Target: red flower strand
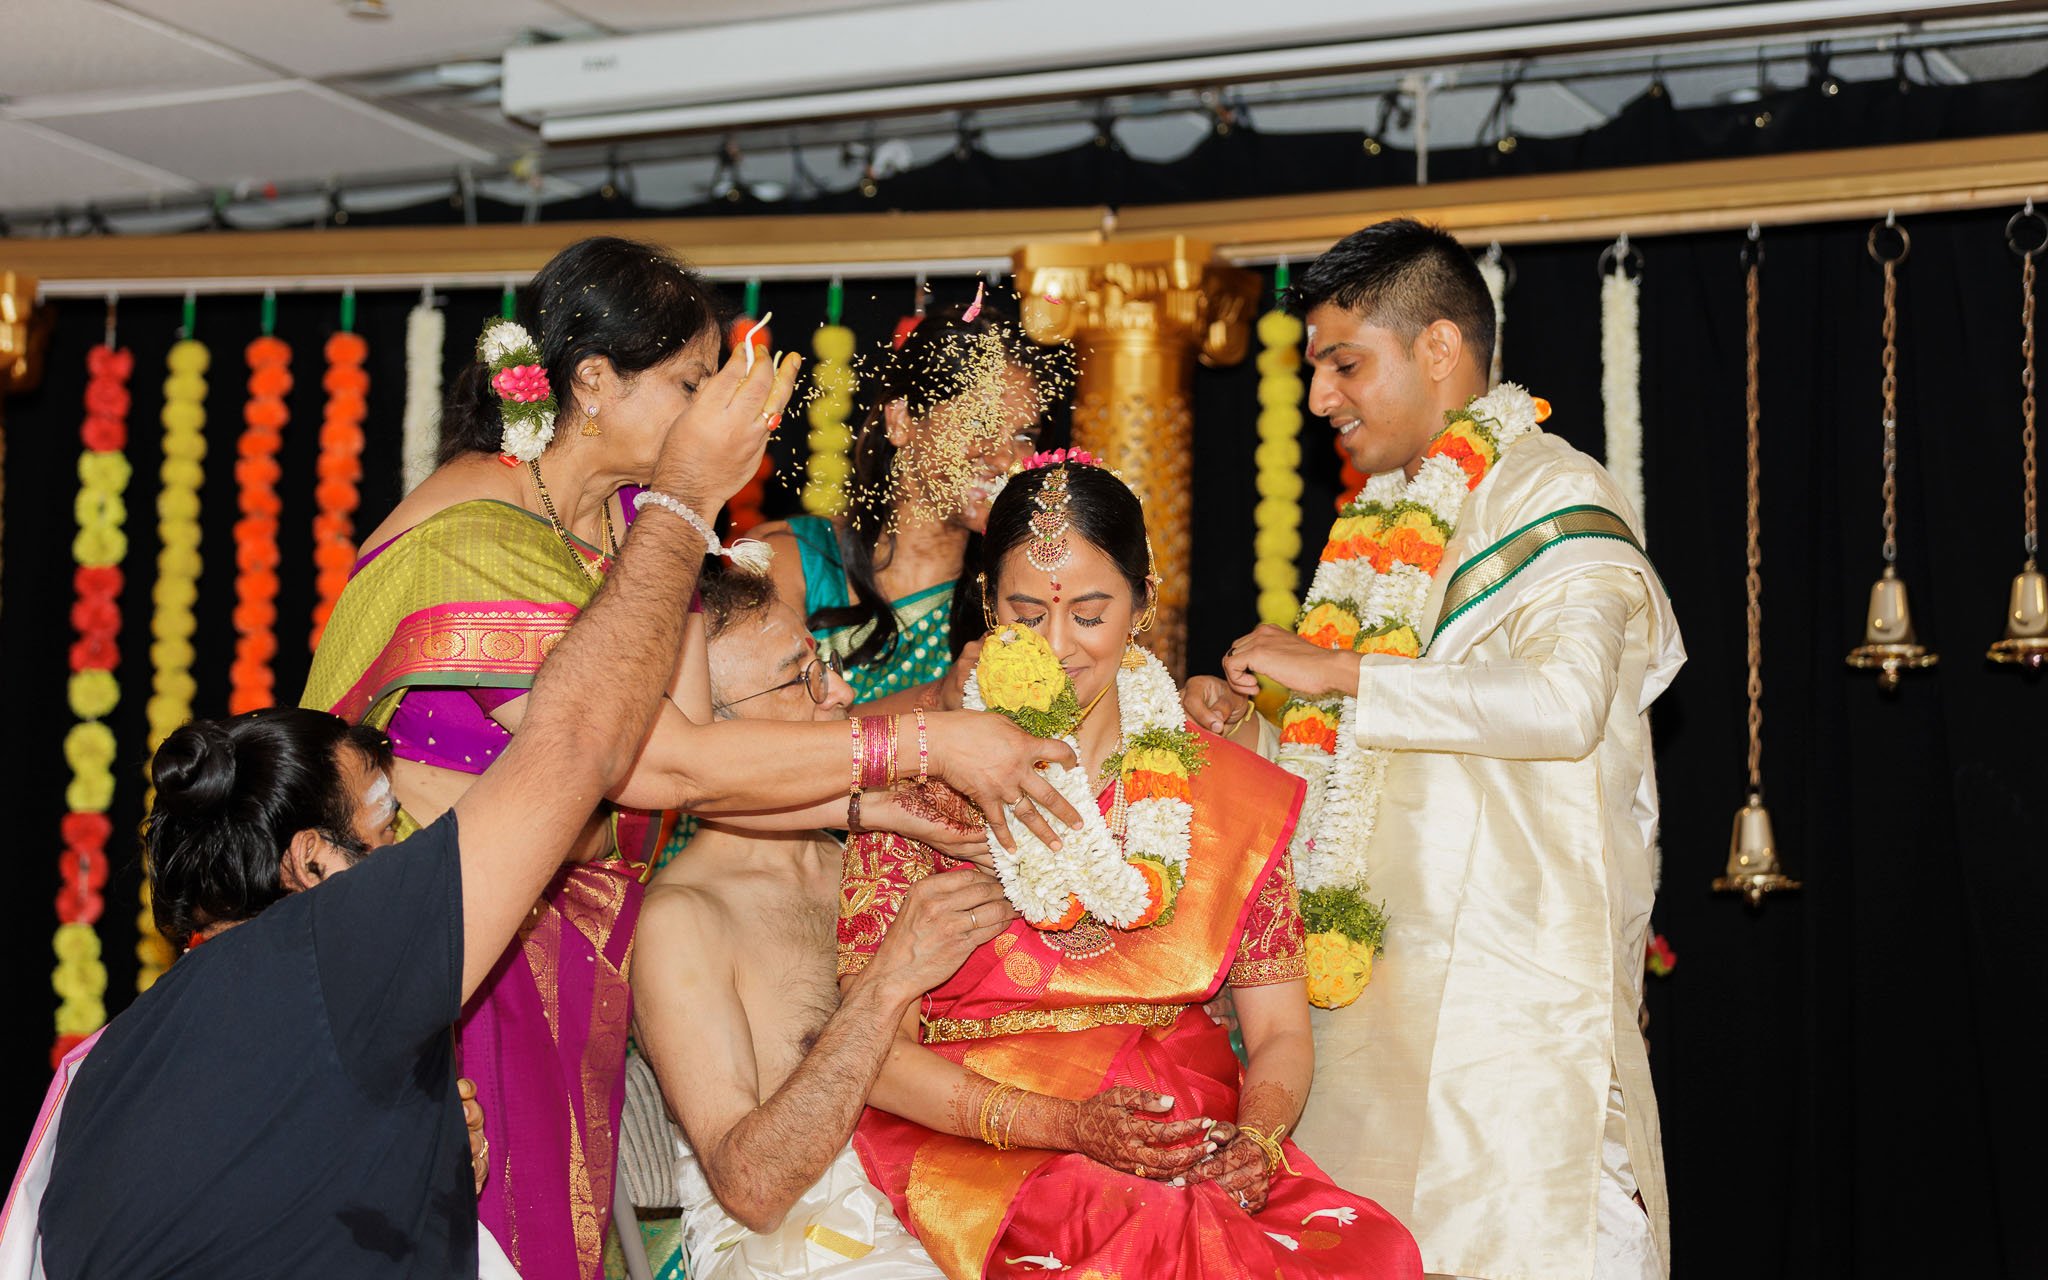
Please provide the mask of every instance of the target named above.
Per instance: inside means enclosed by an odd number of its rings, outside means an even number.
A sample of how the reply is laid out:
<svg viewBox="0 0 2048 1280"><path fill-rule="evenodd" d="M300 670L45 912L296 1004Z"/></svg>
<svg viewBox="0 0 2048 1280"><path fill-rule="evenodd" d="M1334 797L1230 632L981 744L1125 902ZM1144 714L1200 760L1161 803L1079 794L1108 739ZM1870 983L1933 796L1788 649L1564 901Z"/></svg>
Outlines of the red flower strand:
<svg viewBox="0 0 2048 1280"><path fill-rule="evenodd" d="M273 662L277 649L275 630L280 556L277 538L281 501L275 487L281 476L278 454L289 413L284 398L292 388L289 345L268 334L251 342L245 350L250 398L244 409L245 428L239 439L236 472L240 518L236 525L236 605L233 616L238 639L230 674L229 712L238 714L274 704Z"/></svg>
<svg viewBox="0 0 2048 1280"><path fill-rule="evenodd" d="M362 366L367 356L367 342L354 332L337 332L329 338L324 349L328 367L322 383L328 395L319 441L316 496L318 511L312 524L318 598L312 616L311 646L317 648L335 604L348 582L357 551L353 516L358 507L369 379Z"/></svg>

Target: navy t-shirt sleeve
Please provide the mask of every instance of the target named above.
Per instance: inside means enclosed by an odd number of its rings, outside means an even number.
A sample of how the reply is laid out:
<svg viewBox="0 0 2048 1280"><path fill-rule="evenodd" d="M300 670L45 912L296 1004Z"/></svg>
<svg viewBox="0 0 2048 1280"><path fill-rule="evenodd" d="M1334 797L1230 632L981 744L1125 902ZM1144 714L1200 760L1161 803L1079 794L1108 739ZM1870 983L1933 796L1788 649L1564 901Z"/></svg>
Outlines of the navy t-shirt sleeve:
<svg viewBox="0 0 2048 1280"><path fill-rule="evenodd" d="M403 842L370 854L358 864L308 892L312 944L329 1021L339 1053L359 1084L375 1093L403 1085L415 1069L422 1046L433 1036L448 1036L461 1007L462 931L461 872L455 815L452 811Z"/></svg>

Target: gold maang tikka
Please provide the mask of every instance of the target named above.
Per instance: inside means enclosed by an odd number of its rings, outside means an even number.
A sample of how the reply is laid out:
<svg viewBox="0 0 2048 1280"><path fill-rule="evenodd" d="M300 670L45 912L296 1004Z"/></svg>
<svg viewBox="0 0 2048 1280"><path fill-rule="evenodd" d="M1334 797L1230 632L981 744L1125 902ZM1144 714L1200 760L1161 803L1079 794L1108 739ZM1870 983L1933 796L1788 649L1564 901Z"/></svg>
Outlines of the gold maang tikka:
<svg viewBox="0 0 2048 1280"><path fill-rule="evenodd" d="M1072 551L1067 539L1071 521L1070 510L1071 496L1068 485L1067 469L1063 464L1048 468L1050 474L1032 498L1035 509L1029 519L1032 538L1026 548L1027 562L1050 578L1056 604L1059 599L1060 584L1057 572L1072 562Z"/></svg>

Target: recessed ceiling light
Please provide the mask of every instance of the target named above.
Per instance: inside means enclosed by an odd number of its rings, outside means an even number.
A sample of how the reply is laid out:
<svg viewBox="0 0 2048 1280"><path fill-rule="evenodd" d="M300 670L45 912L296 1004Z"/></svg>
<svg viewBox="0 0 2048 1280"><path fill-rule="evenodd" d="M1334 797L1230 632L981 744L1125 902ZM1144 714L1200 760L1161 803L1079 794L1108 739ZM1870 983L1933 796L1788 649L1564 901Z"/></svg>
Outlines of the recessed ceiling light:
<svg viewBox="0 0 2048 1280"><path fill-rule="evenodd" d="M384 19L391 16L385 0L345 0L345 11L351 17L361 19Z"/></svg>

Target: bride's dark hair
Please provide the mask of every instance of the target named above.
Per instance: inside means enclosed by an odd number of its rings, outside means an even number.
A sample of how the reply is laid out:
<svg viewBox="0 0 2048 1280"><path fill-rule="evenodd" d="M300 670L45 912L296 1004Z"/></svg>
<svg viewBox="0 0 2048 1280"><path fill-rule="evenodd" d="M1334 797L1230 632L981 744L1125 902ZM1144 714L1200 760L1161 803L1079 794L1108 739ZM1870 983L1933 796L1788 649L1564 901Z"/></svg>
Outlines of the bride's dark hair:
<svg viewBox="0 0 2048 1280"><path fill-rule="evenodd" d="M1141 503L1124 482L1109 471L1093 465L1060 463L1025 471L1012 479L993 502L982 541L980 564L967 566L984 574L991 592L997 588L998 571L1008 553L1033 536L1030 520L1036 508L1032 500L1055 471L1064 471L1068 479L1070 531L1108 555L1131 588L1136 608L1142 609L1148 598L1151 563ZM980 584L965 572L960 580L967 593L965 601L956 601L955 627L961 622L960 607L964 602L973 628L982 628L985 608L994 602L983 598Z"/></svg>

